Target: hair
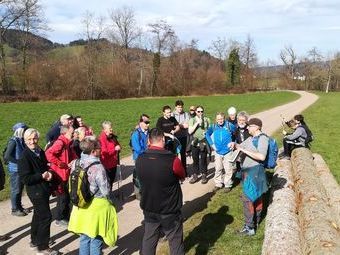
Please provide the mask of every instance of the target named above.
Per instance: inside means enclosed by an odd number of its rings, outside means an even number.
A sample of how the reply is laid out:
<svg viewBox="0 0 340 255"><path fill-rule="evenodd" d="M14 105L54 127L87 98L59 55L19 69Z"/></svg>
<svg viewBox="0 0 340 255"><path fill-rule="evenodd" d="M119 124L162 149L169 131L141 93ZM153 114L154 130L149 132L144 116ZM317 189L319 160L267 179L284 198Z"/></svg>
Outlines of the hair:
<svg viewBox="0 0 340 255"><path fill-rule="evenodd" d="M199 107L200 108L204 111L204 107L200 105L199 104L196 108L196 111Z"/></svg>
<svg viewBox="0 0 340 255"><path fill-rule="evenodd" d="M83 118L79 115L78 115L74 117L74 121L73 125L75 129L79 128L79 126L80 128L79 123L77 119L79 118Z"/></svg>
<svg viewBox="0 0 340 255"><path fill-rule="evenodd" d="M303 125L306 125L306 123L305 123L303 115L299 114L294 116L294 120L298 121L299 122Z"/></svg>
<svg viewBox="0 0 340 255"><path fill-rule="evenodd" d="M194 112L196 110L196 106L192 105L189 107L189 111L190 109L194 109Z"/></svg>
<svg viewBox="0 0 340 255"><path fill-rule="evenodd" d="M225 113L223 112L217 112L216 115L216 117L219 115L223 117L225 120Z"/></svg>
<svg viewBox="0 0 340 255"><path fill-rule="evenodd" d="M83 141L81 141L79 146L83 153L89 155L93 150L101 148L100 142L93 136L86 136Z"/></svg>
<svg viewBox="0 0 340 255"><path fill-rule="evenodd" d="M29 137L33 134L37 135L38 138L40 138L40 134L36 129L32 128L28 128L24 133L24 140L27 140L28 138Z"/></svg>
<svg viewBox="0 0 340 255"><path fill-rule="evenodd" d="M294 119L291 120L287 122L286 123L289 128L291 128L295 126L296 125L296 121L295 123Z"/></svg>
<svg viewBox="0 0 340 255"><path fill-rule="evenodd" d="M184 106L184 102L182 100L178 100L175 102L175 106Z"/></svg>
<svg viewBox="0 0 340 255"><path fill-rule="evenodd" d="M150 119L150 117L146 114L143 113L143 115L142 113L139 119L140 124L142 121L143 123L145 118Z"/></svg>
<svg viewBox="0 0 340 255"><path fill-rule="evenodd" d="M13 136L15 137L22 138L23 138L25 130L25 128L17 128L14 132Z"/></svg>
<svg viewBox="0 0 340 255"><path fill-rule="evenodd" d="M86 133L86 128L84 127L77 127L79 128L75 129L75 132L79 133L82 132Z"/></svg>
<svg viewBox="0 0 340 255"><path fill-rule="evenodd" d="M111 126L112 128L112 123L109 121L103 121L101 125L102 125L102 129L106 128L104 127L107 126Z"/></svg>
<svg viewBox="0 0 340 255"><path fill-rule="evenodd" d="M159 142L160 140L164 138L164 133L161 129L157 128L152 128L149 133L149 140L151 144Z"/></svg>
<svg viewBox="0 0 340 255"><path fill-rule="evenodd" d="M168 105L164 105L166 106L163 106L162 111L165 112L165 110L169 109L170 111L171 109L172 108Z"/></svg>
<svg viewBox="0 0 340 255"><path fill-rule="evenodd" d="M237 118L241 117L245 117L247 122L249 118L249 114L245 111L241 111L237 114Z"/></svg>

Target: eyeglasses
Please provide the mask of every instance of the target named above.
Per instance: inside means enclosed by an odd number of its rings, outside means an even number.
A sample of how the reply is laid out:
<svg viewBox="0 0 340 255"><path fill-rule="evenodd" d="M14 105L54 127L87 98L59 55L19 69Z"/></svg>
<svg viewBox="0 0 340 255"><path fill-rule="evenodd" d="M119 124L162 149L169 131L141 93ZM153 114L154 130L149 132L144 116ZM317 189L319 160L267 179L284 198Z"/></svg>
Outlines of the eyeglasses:
<svg viewBox="0 0 340 255"><path fill-rule="evenodd" d="M195 109L191 109L188 111L195 111Z"/></svg>
<svg viewBox="0 0 340 255"><path fill-rule="evenodd" d="M150 121L142 121L146 124L150 124Z"/></svg>
<svg viewBox="0 0 340 255"><path fill-rule="evenodd" d="M204 111L203 110L201 111L198 110L195 112L199 113L203 113Z"/></svg>

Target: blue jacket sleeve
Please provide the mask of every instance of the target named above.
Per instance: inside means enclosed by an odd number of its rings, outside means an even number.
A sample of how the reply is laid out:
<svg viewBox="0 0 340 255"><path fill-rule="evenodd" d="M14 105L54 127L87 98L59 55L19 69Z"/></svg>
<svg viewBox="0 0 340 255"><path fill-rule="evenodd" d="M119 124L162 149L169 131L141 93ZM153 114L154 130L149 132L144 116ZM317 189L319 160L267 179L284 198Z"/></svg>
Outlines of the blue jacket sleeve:
<svg viewBox="0 0 340 255"><path fill-rule="evenodd" d="M207 141L209 144L209 145L213 145L214 144L212 139L211 136L213 133L213 129L214 125L210 126L206 132L205 137Z"/></svg>
<svg viewBox="0 0 340 255"><path fill-rule="evenodd" d="M140 131L136 130L135 130L132 135L131 138L132 147L134 151L137 155L140 155L141 154L143 149L140 142L140 137L141 135L137 133Z"/></svg>

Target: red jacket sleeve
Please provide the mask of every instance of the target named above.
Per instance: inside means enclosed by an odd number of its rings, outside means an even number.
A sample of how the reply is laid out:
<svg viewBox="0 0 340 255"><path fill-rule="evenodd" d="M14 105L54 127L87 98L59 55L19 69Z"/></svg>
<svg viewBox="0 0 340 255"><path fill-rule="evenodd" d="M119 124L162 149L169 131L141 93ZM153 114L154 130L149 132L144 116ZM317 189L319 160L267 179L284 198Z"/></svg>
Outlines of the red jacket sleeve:
<svg viewBox="0 0 340 255"><path fill-rule="evenodd" d="M46 150L45 154L47 159L49 162L54 164L58 166L61 162L59 158L58 158L61 154L63 150L64 144L61 140L56 140L50 148Z"/></svg>
<svg viewBox="0 0 340 255"><path fill-rule="evenodd" d="M185 179L185 170L182 164L180 159L177 157L175 157L173 163L173 170L175 174L178 178L182 180Z"/></svg>

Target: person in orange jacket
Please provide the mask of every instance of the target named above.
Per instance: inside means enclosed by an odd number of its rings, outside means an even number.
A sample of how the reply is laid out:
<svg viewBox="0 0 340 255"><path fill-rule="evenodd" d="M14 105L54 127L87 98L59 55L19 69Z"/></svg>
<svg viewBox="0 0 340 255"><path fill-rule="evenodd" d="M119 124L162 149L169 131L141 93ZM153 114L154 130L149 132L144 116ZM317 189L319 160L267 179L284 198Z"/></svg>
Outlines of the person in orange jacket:
<svg viewBox="0 0 340 255"><path fill-rule="evenodd" d="M77 158L76 154L71 146L73 134L74 130L72 126L63 125L60 129L61 134L51 147L48 148L45 153L47 159L50 163L50 167L51 171L55 172L57 176L59 183L56 191L57 199L57 209L56 220L55 224L58 226L67 226L70 214L70 199L67 187L67 184L70 173L70 169L69 165L73 160Z"/></svg>

